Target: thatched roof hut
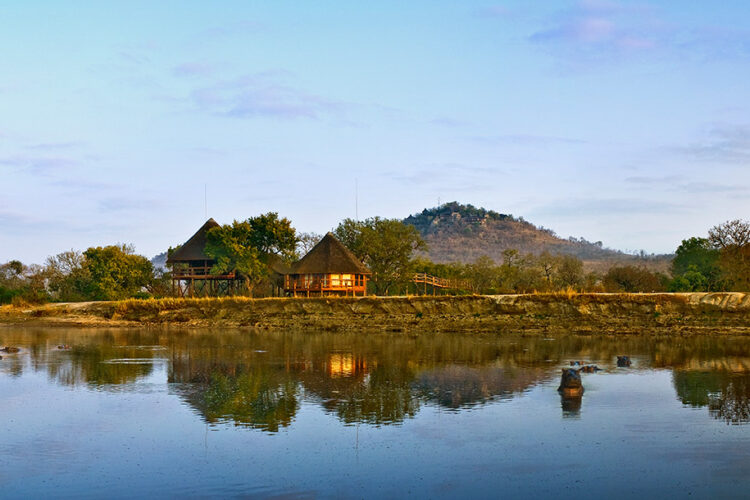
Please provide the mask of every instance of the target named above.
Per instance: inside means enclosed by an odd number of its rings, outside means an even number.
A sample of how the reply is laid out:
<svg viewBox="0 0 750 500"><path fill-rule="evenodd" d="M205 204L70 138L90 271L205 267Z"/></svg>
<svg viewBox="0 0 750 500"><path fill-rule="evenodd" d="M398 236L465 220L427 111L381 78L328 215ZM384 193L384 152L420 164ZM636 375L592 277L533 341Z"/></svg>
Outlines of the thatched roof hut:
<svg viewBox="0 0 750 500"><path fill-rule="evenodd" d="M212 218L209 218L197 232L178 249L169 256L167 260L167 264L172 264L182 262L205 261L212 261L213 259L205 254L204 250L207 242L206 234L210 229L221 226Z"/></svg>
<svg viewBox="0 0 750 500"><path fill-rule="evenodd" d="M302 259L294 263L291 267L290 274L326 274L333 273L340 274L344 273L349 274L363 274L367 275L371 274L370 270L347 248L329 231Z"/></svg>
<svg viewBox="0 0 750 500"><path fill-rule="evenodd" d="M300 292L309 295L313 293L342 293L347 294L366 293L367 276L372 274L368 268L330 232L301 259L294 263L285 277L285 292L295 295Z"/></svg>

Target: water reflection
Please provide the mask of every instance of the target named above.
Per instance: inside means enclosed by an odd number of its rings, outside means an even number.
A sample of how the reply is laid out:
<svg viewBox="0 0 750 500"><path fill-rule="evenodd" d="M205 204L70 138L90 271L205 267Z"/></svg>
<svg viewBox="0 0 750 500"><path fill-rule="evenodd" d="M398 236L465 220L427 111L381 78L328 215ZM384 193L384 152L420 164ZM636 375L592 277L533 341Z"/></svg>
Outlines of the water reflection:
<svg viewBox="0 0 750 500"><path fill-rule="evenodd" d="M683 404L695 407L708 407L710 415L717 419L736 424L750 422L750 373L741 373L725 371L692 371L678 370L673 373L673 382L678 395Z"/></svg>
<svg viewBox="0 0 750 500"><path fill-rule="evenodd" d="M0 344L22 346L22 351L0 359L0 373L17 377L27 370L43 373L57 385L98 387L135 384L155 374L155 365L167 363L166 377L174 392L210 425L230 423L274 433L293 424L303 401L312 402L345 424L364 423L376 425L398 424L416 415L425 404L455 411L517 396L542 383L556 389L561 367L570 367L570 360L585 360L602 368L601 374L584 374L584 379L615 373L671 369L677 397L686 405L706 408L712 417L730 423L750 422L750 339L719 337L667 338L660 337L568 336L551 340L540 337L482 337L470 335L441 335L427 336L312 333L259 334L246 332L110 330L109 331L56 330L0 330ZM585 396L576 398L560 398L563 418L580 418ZM630 369L617 368L617 357L627 354L634 362Z"/></svg>

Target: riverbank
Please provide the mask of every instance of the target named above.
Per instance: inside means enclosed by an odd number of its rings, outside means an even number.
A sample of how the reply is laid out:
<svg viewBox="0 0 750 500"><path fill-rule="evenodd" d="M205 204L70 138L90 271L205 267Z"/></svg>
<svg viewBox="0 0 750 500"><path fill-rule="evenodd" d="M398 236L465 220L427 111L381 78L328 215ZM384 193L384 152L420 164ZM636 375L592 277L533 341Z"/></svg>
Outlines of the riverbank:
<svg viewBox="0 0 750 500"><path fill-rule="evenodd" d="M192 327L208 327L215 326L281 330L305 328L329 331L387 331L424 333L444 331L487 332L532 332L565 331L583 333L654 333L677 334L710 333L750 334L750 293L697 293L663 294L537 294L488 296L275 298L255 299L242 297L224 298L139 300L54 304L24 307L0 306L0 324L34 326L115 327L169 326Z"/></svg>

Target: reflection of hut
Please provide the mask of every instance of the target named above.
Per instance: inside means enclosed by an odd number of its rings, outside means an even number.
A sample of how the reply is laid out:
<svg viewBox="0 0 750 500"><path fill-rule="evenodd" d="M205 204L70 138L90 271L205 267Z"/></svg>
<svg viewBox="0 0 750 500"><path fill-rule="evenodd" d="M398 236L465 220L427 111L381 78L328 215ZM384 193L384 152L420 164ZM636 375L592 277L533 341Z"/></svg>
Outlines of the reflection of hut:
<svg viewBox="0 0 750 500"><path fill-rule="evenodd" d="M356 376L365 373L367 369L367 364L364 357L357 357L349 353L333 353L328 356L328 361L326 365L327 373L331 378Z"/></svg>
<svg viewBox="0 0 750 500"><path fill-rule="evenodd" d="M211 270L215 263L213 259L205 254L206 234L209 230L220 225L215 220L211 218L186 242L168 257L167 263L172 269L172 281L173 293L180 296L207 295L216 295L224 293L230 293L237 289L241 281L234 271L223 274L212 274Z"/></svg>
<svg viewBox="0 0 750 500"><path fill-rule="evenodd" d="M329 232L323 239L300 260L293 264L289 273L285 276L284 289L287 294L292 295L303 294L307 296L314 295L334 294L355 295L359 293L365 296L366 292L367 277L372 274L362 262Z"/></svg>

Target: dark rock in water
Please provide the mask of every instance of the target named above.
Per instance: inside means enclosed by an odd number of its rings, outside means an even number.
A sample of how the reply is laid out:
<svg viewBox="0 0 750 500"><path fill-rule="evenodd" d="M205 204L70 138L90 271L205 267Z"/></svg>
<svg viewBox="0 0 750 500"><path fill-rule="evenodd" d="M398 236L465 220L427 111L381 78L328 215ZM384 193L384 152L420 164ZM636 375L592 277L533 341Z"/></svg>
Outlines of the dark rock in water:
<svg viewBox="0 0 750 500"><path fill-rule="evenodd" d="M580 368L579 371L586 373L594 373L601 370L598 366L594 365L585 365Z"/></svg>
<svg viewBox="0 0 750 500"><path fill-rule="evenodd" d="M582 395L584 389L583 388L581 378L578 370L572 369L562 369L562 376L560 385L558 391L561 393L563 397L578 397Z"/></svg>
<svg viewBox="0 0 750 500"><path fill-rule="evenodd" d="M631 366L632 362L628 356L617 356L617 366L620 367L627 367Z"/></svg>
<svg viewBox="0 0 750 500"><path fill-rule="evenodd" d="M6 348L0 349L0 351L8 353L16 353L20 351L21 350L17 347L13 347L8 346L4 347Z"/></svg>

